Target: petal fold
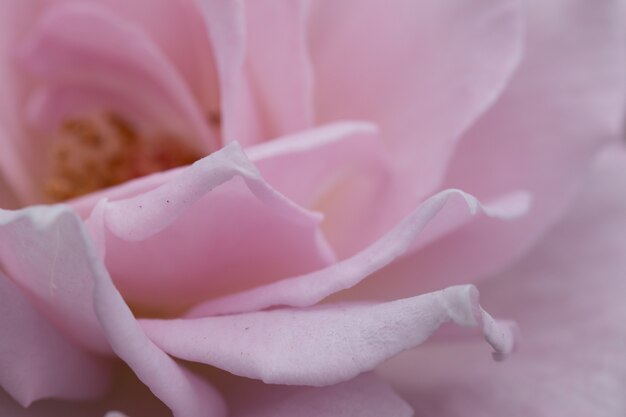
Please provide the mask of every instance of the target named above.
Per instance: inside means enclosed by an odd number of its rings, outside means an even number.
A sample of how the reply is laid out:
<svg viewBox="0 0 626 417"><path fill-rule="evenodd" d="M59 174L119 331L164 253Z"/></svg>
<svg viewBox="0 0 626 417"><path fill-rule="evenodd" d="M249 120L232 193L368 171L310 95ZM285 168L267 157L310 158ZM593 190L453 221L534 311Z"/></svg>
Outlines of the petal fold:
<svg viewBox="0 0 626 417"><path fill-rule="evenodd" d="M93 282L92 263L98 261L87 256L80 256L83 244L81 226L75 213L63 206L35 206L16 211L0 210L0 261L7 274L41 312L70 338L84 347L102 353L110 353L110 348L101 330L93 308Z"/></svg>
<svg viewBox="0 0 626 417"><path fill-rule="evenodd" d="M302 208L280 194L266 183L236 143L231 143L219 151L175 173L158 177L159 184L147 178L152 188L122 200L98 202L87 224L105 256L107 268L127 301L147 314L171 315L179 313L200 302L327 266L334 261L334 254L319 229L320 216Z"/></svg>
<svg viewBox="0 0 626 417"><path fill-rule="evenodd" d="M481 345L467 340L462 344L433 344L421 350L402 354L377 369L415 408L418 414L448 417L503 416L520 417L539 415L582 417L592 416L613 417L621 416L626 408L626 332L625 323L626 265L626 192L626 150L622 144L605 149L594 162L589 176L565 215L526 256L506 270L489 277L479 285L482 302L488 304L495 314L515 317L524 331L524 339L514 356L497 366L484 359Z"/></svg>
<svg viewBox="0 0 626 417"><path fill-rule="evenodd" d="M414 260L414 267L439 272L436 281L452 285L461 273L474 277L485 276L497 272L528 250L561 215L571 200L598 149L607 142L623 140L623 122L626 79L624 69L626 54L624 46L622 1L610 1L594 4L581 0L559 0L548 3L539 0L527 2L527 30L525 54L519 68L501 98L463 137L450 163L444 183L446 187L458 187L484 200L512 189L524 189L533 194L533 207L528 215L500 227L491 227L480 220ZM452 247L458 255L458 262L452 264L444 260L450 255ZM391 286L385 283L388 288L399 288L400 284Z"/></svg>
<svg viewBox="0 0 626 417"><path fill-rule="evenodd" d="M463 132L470 127L499 96L519 63L523 46L523 16L521 2L493 0L441 2L405 1L384 2L359 0L336 2L312 2L309 24L310 50L314 73L316 120L323 123L344 119L369 120L378 125L398 167L413 180L412 191L421 197L431 194L438 188L445 174L448 162Z"/></svg>
<svg viewBox="0 0 626 417"><path fill-rule="evenodd" d="M458 286L411 298L378 304L331 304L305 309L282 309L225 316L190 319L162 320L140 320L141 326L151 340L165 351L178 358L208 364L238 375L262 380L267 383L280 384L323 386L345 381L373 368L385 360L402 351L421 344L442 325L448 322L467 327L480 327L498 356L502 357L513 351L515 334L512 323L497 322L479 307L477 289L472 286Z"/></svg>
<svg viewBox="0 0 626 417"><path fill-rule="evenodd" d="M298 0L273 0L260 3L253 1L245 1L246 39L246 56L244 64L245 74L250 79L250 84L255 100L256 111L263 115L262 122L262 131L255 135L262 140L310 128L313 121L313 92L311 64L309 60L306 42L306 2Z"/></svg>
<svg viewBox="0 0 626 417"><path fill-rule="evenodd" d="M31 120L39 124L39 128L49 129L66 117L76 116L85 111L103 111L118 112L140 126L145 129L156 126L189 142L192 148L206 151L219 148L219 142L214 132L209 129L197 103L185 82L172 64L147 34L129 22L105 8L92 3L69 3L53 7L43 15L31 39L22 52L24 66L47 84L30 104Z"/></svg>
<svg viewBox="0 0 626 417"><path fill-rule="evenodd" d="M480 212L495 218L506 219L522 215L529 207L529 196L522 193L514 195L493 205L482 205L473 197L459 190L447 190L437 194L426 201L385 235L367 248L353 256L321 270L279 281L201 304L191 310L187 316L192 317L253 311L279 305L304 307L313 305L332 294L353 287L367 277L403 255L410 249L415 249L441 237L450 231L451 225L456 226L469 220L473 214ZM437 216L441 211L445 216Z"/></svg>

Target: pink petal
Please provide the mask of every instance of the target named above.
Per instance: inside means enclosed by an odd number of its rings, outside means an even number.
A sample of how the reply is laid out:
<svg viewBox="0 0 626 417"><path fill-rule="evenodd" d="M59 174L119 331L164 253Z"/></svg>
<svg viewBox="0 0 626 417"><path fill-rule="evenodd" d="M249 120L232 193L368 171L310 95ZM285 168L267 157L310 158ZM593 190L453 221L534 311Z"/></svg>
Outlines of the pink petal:
<svg viewBox="0 0 626 417"><path fill-rule="evenodd" d="M517 1L485 0L469 2L425 2L409 0L389 3L374 1L366 2L360 0L355 2L313 2L310 23L310 45L314 74L317 122L327 122L342 119L370 120L378 125L398 167L414 181L412 189L420 196L431 194L444 176L447 163L461 134L496 100L518 63L522 47L522 18Z"/></svg>
<svg viewBox="0 0 626 417"><path fill-rule="evenodd" d="M420 271L437 270L441 274L436 279L438 286L443 281L452 284L469 276L482 276L496 272L529 248L560 215L569 201L598 146L612 138L622 138L624 72L623 68L624 54L623 20L618 1L608 1L601 4L568 0L548 2L529 1L527 48L525 58L502 98L464 137L450 166L445 186L462 188L482 199L488 199L512 189L526 189L534 195L533 208L529 215L503 226L493 227L480 223L471 226L414 261ZM453 248L459 261L453 264L447 262ZM383 286L392 288L387 280Z"/></svg>
<svg viewBox="0 0 626 417"><path fill-rule="evenodd" d="M345 381L373 368L385 360L402 351L421 344L444 323L453 322L461 326L482 328L486 339L500 356L510 353L514 345L514 329L511 324L495 322L478 304L478 292L474 286L459 286L428 294L387 303L327 305L306 309L285 309L206 318L167 320L141 320L141 325L150 339L165 351L178 358L208 364L241 376L260 379L267 383L278 384L324 386Z"/></svg>
<svg viewBox="0 0 626 417"><path fill-rule="evenodd" d="M492 206L481 206L475 198L458 190L448 190L431 197L384 236L366 249L352 257L315 272L287 279L214 300L210 300L196 307L189 312L188 317L200 317L208 315L255 311L278 305L305 307L313 305L330 295L342 290L353 287L368 276L401 256L412 247L416 248L443 235L449 231L448 227L460 224L468 219L479 210L492 217L505 219L515 217L524 213L528 207L529 201L521 195L516 198L498 202ZM427 225L430 226L422 237L420 234ZM439 217L439 211L443 211L447 216Z"/></svg>
<svg viewBox="0 0 626 417"><path fill-rule="evenodd" d="M608 148L595 162L591 176L577 196L566 217L555 226L531 252L513 267L481 284L481 297L499 313L512 316L519 320L524 333L524 341L517 353L504 363L496 367L481 358L481 345L467 341L463 346L433 346L411 354L401 355L379 369L422 414L446 417L468 417L490 415L518 417L533 415L585 417L589 416L610 417L622 416L626 407L626 367L624 359L626 344L626 308L624 302L626 291L626 258L624 254L626 241L626 149Z"/></svg>
<svg viewBox="0 0 626 417"><path fill-rule="evenodd" d="M29 175L32 170L32 149L26 135L23 123L22 112L24 107L25 95L32 83L23 76L23 70L16 65L15 47L22 41L42 8L39 0L5 0L0 3L0 80L2 80L2 94L0 98L0 156L0 172L6 176L7 182L22 201L33 201L36 197L37 191Z"/></svg>
<svg viewBox="0 0 626 417"><path fill-rule="evenodd" d="M371 417L410 417L413 413L403 400L397 396L387 384L373 374L368 373L343 383L326 387L303 387L268 385L257 381L234 377L220 379L229 381L224 389L226 397L231 405L231 417L327 417L348 416Z"/></svg>
<svg viewBox="0 0 626 417"><path fill-rule="evenodd" d="M98 104L98 97L102 95L101 109L122 113L140 125L156 127L175 133L188 140L195 148L214 149L219 146L218 140L209 129L201 112L188 87L173 66L148 36L130 22L126 21L104 8L91 3L72 3L55 6L43 16L23 54L23 62L29 70L52 87L41 91L37 101L31 104L31 119L45 129L62 117L74 116L79 112L94 110L93 106ZM193 139L203 140L201 145ZM135 110L130 115L129 108ZM59 102L65 107L59 108Z"/></svg>
<svg viewBox="0 0 626 417"><path fill-rule="evenodd" d="M0 210L0 261L4 270L17 286L46 317L74 341L92 350L103 353L110 353L110 348L101 330L94 312L92 299L93 285L93 263L98 261L87 256L81 256L83 243L80 221L75 214L62 206L38 206L16 211L8 211Z"/></svg>
<svg viewBox="0 0 626 417"><path fill-rule="evenodd" d="M161 312L176 312L208 298L234 292L279 279L311 271L327 265L335 259L318 228L320 217L299 207L275 191L264 181L239 147L233 143L187 168L157 188L127 199L105 203L99 209L106 232L106 262L108 268L126 299L148 309L157 309Z"/></svg>
<svg viewBox="0 0 626 417"><path fill-rule="evenodd" d="M24 406L28 406L34 401L45 398L89 399L103 394L108 387L109 379L108 363L102 359L87 353L59 332L35 307L33 302L26 297L14 283L1 273L0 274L0 345L0 385L17 401Z"/></svg>
<svg viewBox="0 0 626 417"><path fill-rule="evenodd" d="M66 298L56 301L49 310L58 317L65 313L63 325L76 327L82 324L79 319L90 320L95 313L99 326L96 331L103 332L107 342L116 354L130 366L138 377L179 417L205 416L209 412L218 417L224 414L224 406L220 396L209 384L182 367L152 343L141 330L128 307L113 284L101 260L96 253L79 218L74 214L60 207L53 208L42 207L25 210L31 217L21 214L26 221L15 216L18 221L8 222L9 226L22 226L17 236L30 239L9 239L5 229L0 237L2 245L2 263L12 277L34 282L33 288L37 290L43 277L49 285L48 290L52 297L56 296L55 285L64 285L67 289L58 296ZM46 265L46 273L34 274L17 261L9 262L4 256L6 247L17 249L27 246L30 250L13 253L13 258L27 258L34 269ZM55 254L52 265L45 263L49 255L37 245L52 249ZM42 305L42 296L31 289L39 299L38 307ZM68 312L84 314L85 318L72 316ZM75 284L78 279L86 280L81 286ZM29 228L39 232L36 236ZM29 257L22 255L25 253L34 254ZM94 330L86 326L85 332ZM59 240L47 241L49 237ZM61 279L56 278L57 273L61 274ZM45 261L38 260L37 254ZM84 310L77 309L86 306Z"/></svg>
<svg viewBox="0 0 626 417"><path fill-rule="evenodd" d="M220 83L220 100L222 131L222 139L224 143L238 141L245 145L259 141L258 133L263 131L261 116L255 107L254 98L252 94L252 88L244 71L244 65L246 49L246 38L244 2L236 1L206 0L198 3L206 27L212 42L216 65Z"/></svg>
<svg viewBox="0 0 626 417"><path fill-rule="evenodd" d="M261 112L264 116L262 120L263 129L262 140L309 128L313 117L312 79L311 66L307 55L305 35L306 7L304 1L275 0L261 3L254 1L245 1L246 39L247 45L245 69L255 96L256 111Z"/></svg>
<svg viewBox="0 0 626 417"><path fill-rule="evenodd" d="M387 152L378 135L378 131L374 125L361 122L339 122L283 137L246 149L246 153L256 164L266 180L283 193L301 205L323 212L325 217L322 229L341 259L357 252L384 234L413 208L416 202L406 190L407 181L395 173Z"/></svg>
<svg viewBox="0 0 626 417"><path fill-rule="evenodd" d="M176 68L176 72L183 78L205 114L212 112L219 113L219 87L213 54L213 49L204 20L201 15L198 2L193 0L183 0L174 2L167 0L133 1L121 0L94 0L99 6L103 6L139 28L148 35L159 49Z"/></svg>
<svg viewBox="0 0 626 417"><path fill-rule="evenodd" d="M147 338L138 324L129 308L113 284L105 269L101 265L96 278L94 297L95 309L109 341L117 355L128 364L140 380L146 384L155 395L171 408L175 417L199 417L209 415L218 417L226 415L225 405L220 395L209 383L182 367Z"/></svg>

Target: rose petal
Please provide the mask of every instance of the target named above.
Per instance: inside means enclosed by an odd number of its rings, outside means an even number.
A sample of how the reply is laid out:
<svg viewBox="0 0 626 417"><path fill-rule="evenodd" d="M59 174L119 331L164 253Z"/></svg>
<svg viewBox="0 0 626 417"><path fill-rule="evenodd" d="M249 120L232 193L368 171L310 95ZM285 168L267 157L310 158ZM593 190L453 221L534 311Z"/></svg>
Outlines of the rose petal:
<svg viewBox="0 0 626 417"><path fill-rule="evenodd" d="M108 364L102 359L87 353L60 333L40 312L36 310L32 303L7 277L0 273L0 345L0 385L23 406L28 406L34 401L45 398L90 399L103 394L108 387L109 379Z"/></svg>
<svg viewBox="0 0 626 417"><path fill-rule="evenodd" d="M462 346L433 346L411 354L401 355L380 369L416 408L425 415L465 417L491 415L503 415L515 417L534 415L616 417L626 411L626 368L624 361L626 342L624 295L626 291L626 258L624 254L626 243L626 150L615 147L608 149L595 163L591 176L577 197L566 218L559 222L529 254L512 268L481 284L481 296L500 313L516 317L524 330L524 343L511 359L496 367L480 358L480 346L467 342Z"/></svg>
<svg viewBox="0 0 626 417"><path fill-rule="evenodd" d="M45 13L23 53L23 61L28 69L53 87L41 91L40 95L31 107L31 119L40 122L40 128L49 128L62 117L75 116L78 111L101 110L93 107L101 94L105 110L122 112L128 117L129 107L142 117L135 117L132 121L147 127L156 125L161 128L178 134L195 148L206 150L219 148L218 140L208 128L207 124L187 86L172 65L149 37L130 22L125 21L105 8L92 3L71 3L56 6ZM59 107L59 102L63 103L64 107ZM85 105L92 106L86 110Z"/></svg>
<svg viewBox="0 0 626 417"><path fill-rule="evenodd" d="M550 1L529 1L526 55L505 93L493 108L463 138L450 165L446 186L461 188L484 200L512 189L524 189L533 194L533 208L528 215L506 225L491 227L479 221L415 259L413 264L423 275L436 270L433 284L438 287L443 282L451 284L496 272L527 250L560 215L569 201L598 146L608 140L622 137L624 69L623 21L619 1L607 1L600 5L578 0ZM378 289L401 287L401 283L390 285L387 279ZM458 261L454 263L447 262L453 250ZM401 289L422 291L432 287L422 287Z"/></svg>
<svg viewBox="0 0 626 417"><path fill-rule="evenodd" d="M227 399L232 406L231 417L327 417L348 416L371 417L409 417L413 414L411 408L384 382L373 374L367 373L346 382L326 387L303 387L268 385L257 381L234 377L220 377L221 381L227 378L228 384L224 389Z"/></svg>
<svg viewBox="0 0 626 417"><path fill-rule="evenodd" d="M414 181L412 189L420 196L431 194L442 179L449 159L461 134L496 100L517 65L522 48L522 15L517 1L485 0L469 2L425 2L408 0L389 3L359 1L355 2L312 2L310 25L310 45L314 74L317 122L327 122L342 119L370 120L378 125L394 156L395 163Z"/></svg>
<svg viewBox="0 0 626 417"><path fill-rule="evenodd" d="M251 86L244 72L244 65L246 49L246 35L244 1L223 1L207 0L198 3L207 30L213 46L214 57L220 82L220 99L222 135L223 143L238 141L245 145L258 141L258 133L262 131L261 115L256 111Z"/></svg>
<svg viewBox="0 0 626 417"><path fill-rule="evenodd" d="M71 265L75 270L69 270L58 283L73 282L66 278L83 279L92 285L82 287L83 293L78 293L75 288L69 287L69 294L62 294L69 299L55 302L52 313L68 311L79 301L90 308L84 313L96 314L99 326L97 330L103 332L112 349L159 398L174 411L175 416L203 416L210 412L219 417L225 413L224 405L218 393L205 381L183 368L151 342L141 330L128 307L111 281L109 275L91 242L77 215L70 211L61 207L51 208L42 207L25 210L30 215L29 222L13 222L19 225L35 223L35 229L40 232L38 243L45 247L53 246L57 263L47 268L54 274L60 268L68 266L63 257L71 256ZM39 254L35 242L25 241L18 242L29 246L29 252ZM49 235L60 239L55 246L46 241ZM7 241L14 243L11 247L17 247L16 243L1 236L0 241L5 247ZM31 274L28 278L34 281L40 277ZM17 270L23 273L17 277L25 279L24 270ZM72 296L79 300L71 304ZM13 271L7 267L11 276L15 276ZM20 236L28 236L22 229ZM47 280L50 274L41 274ZM3 265L7 265L6 259L2 258ZM69 322L72 317L64 317ZM63 246L59 246L58 242L63 242Z"/></svg>
<svg viewBox="0 0 626 417"><path fill-rule="evenodd" d="M304 210L275 191L264 181L236 143L231 144L185 169L159 187L128 199L101 204L99 208L106 239L106 263L116 283L127 300L150 314L167 314L176 313L206 299L234 292L279 279L311 271L332 263L335 258L319 230L319 216ZM96 222L95 217L88 223Z"/></svg>
<svg viewBox="0 0 626 417"><path fill-rule="evenodd" d="M120 0L94 0L99 6L103 6L139 28L148 35L159 49L176 68L176 72L183 77L205 114L212 112L219 113L219 87L213 53L213 48L197 2L193 0L183 0L174 2L167 0L133 1Z"/></svg>
<svg viewBox="0 0 626 417"><path fill-rule="evenodd" d="M500 357L510 353L514 345L514 330L511 324L495 322L478 304L478 292L474 286L459 286L411 298L387 303L363 305L327 305L306 309L282 309L225 316L193 319L159 320L140 320L141 326L151 340L168 353L179 358L208 364L241 376L260 379L267 383L280 384L322 386L345 381L371 369L399 352L421 344L444 323L453 322L461 326L482 328L486 339Z"/></svg>
<svg viewBox="0 0 626 417"><path fill-rule="evenodd" d="M246 149L246 153L255 163L266 180L283 193L305 207L310 207L324 213L323 232L341 259L357 252L384 234L413 208L417 202L410 193L406 192L407 181L395 173L391 161L374 125L362 122L338 122L280 138Z"/></svg>
<svg viewBox="0 0 626 417"><path fill-rule="evenodd" d="M116 354L128 364L141 381L145 383L157 397L172 409L174 416L178 417L225 416L226 412L225 405L220 395L210 384L179 365L147 338L137 323L130 310L113 284L104 267L100 266L97 272L94 296L95 308L101 323Z"/></svg>
<svg viewBox="0 0 626 417"><path fill-rule="evenodd" d="M7 182L22 201L33 201L36 197L37 191L29 175L32 170L30 155L32 150L29 143L26 139L22 114L24 106L25 93L31 86L31 82L23 76L23 70L16 65L15 47L22 41L26 33L32 25L40 11L42 5L36 0L8 0L0 2L0 78L3 82L2 91L0 98L0 155L0 172L6 176Z"/></svg>
<svg viewBox="0 0 626 417"><path fill-rule="evenodd" d="M65 206L36 206L17 211L0 210L0 261L4 270L16 285L47 318L73 340L92 350L103 353L110 353L110 349L96 318L92 303L93 277L91 271L93 259L77 256L83 245L78 217Z"/></svg>
<svg viewBox="0 0 626 417"><path fill-rule="evenodd" d="M323 269L304 275L287 279L214 300L210 300L197 306L189 312L188 317L200 317L209 315L255 311L278 305L283 305L304 307L313 305L330 295L342 290L353 287L365 278L404 254L411 247L415 248L435 239L446 233L450 224L456 226L467 220L479 210L491 217L507 219L523 214L528 207L529 197L504 200L506 204L499 202L492 207L488 205L481 206L475 198L458 190L448 190L437 194L426 201L384 236L366 249L352 257ZM430 226L423 237L419 235L426 226ZM438 213L443 210L447 217L439 218Z"/></svg>
<svg viewBox="0 0 626 417"><path fill-rule="evenodd" d="M247 47L245 69L255 93L257 111L263 114L263 132L257 132L255 136L265 139L309 128L312 123L313 114L312 81L311 67L307 55L305 35L306 6L303 1L276 0L261 3L254 1L245 1L246 37Z"/></svg>

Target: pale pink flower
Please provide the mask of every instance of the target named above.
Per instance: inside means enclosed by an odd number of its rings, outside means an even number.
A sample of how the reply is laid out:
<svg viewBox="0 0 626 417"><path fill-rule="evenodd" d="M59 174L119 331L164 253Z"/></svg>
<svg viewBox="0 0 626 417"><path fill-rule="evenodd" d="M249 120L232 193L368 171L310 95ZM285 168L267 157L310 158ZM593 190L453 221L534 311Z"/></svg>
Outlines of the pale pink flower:
<svg viewBox="0 0 626 417"><path fill-rule="evenodd" d="M623 328L626 261L626 152L620 144L624 93L624 50L620 2L575 0L344 1L114 0L7 0L0 3L0 170L0 380L0 414L15 416L143 415L208 416L418 416L551 415L618 417L626 413L626 334ZM516 322L496 320L482 307L521 324L524 340L514 356L518 334Z"/></svg>

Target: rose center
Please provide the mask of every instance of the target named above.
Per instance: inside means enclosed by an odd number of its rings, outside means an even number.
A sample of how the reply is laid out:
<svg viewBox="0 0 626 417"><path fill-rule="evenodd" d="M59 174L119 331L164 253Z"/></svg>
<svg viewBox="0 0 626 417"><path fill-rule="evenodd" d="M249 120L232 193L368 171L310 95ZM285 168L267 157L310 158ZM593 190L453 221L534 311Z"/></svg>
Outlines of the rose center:
<svg viewBox="0 0 626 417"><path fill-rule="evenodd" d="M53 203L73 198L153 173L189 164L199 159L201 155L187 146L179 139L165 135L146 136L141 134L129 122L114 114L99 115L68 120L63 123L59 129L50 153L49 170L43 184L44 193Z"/></svg>

